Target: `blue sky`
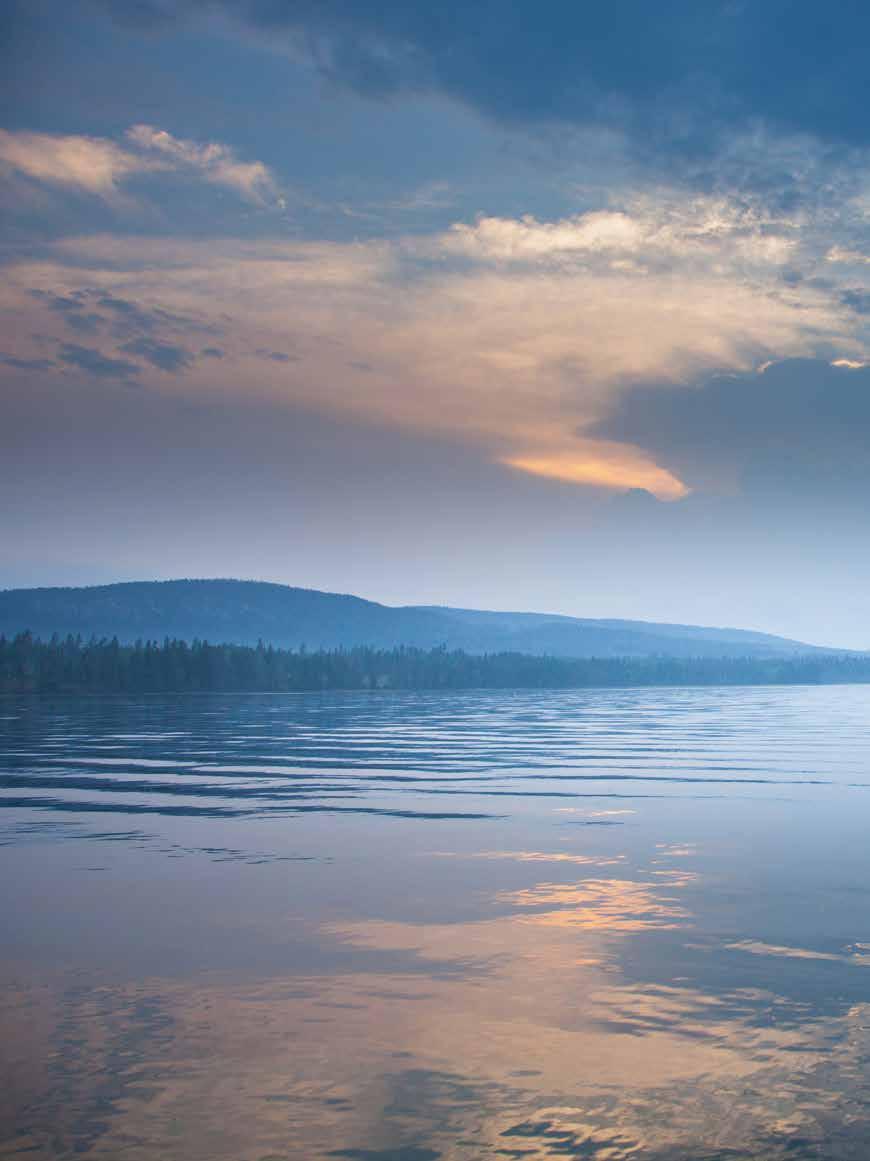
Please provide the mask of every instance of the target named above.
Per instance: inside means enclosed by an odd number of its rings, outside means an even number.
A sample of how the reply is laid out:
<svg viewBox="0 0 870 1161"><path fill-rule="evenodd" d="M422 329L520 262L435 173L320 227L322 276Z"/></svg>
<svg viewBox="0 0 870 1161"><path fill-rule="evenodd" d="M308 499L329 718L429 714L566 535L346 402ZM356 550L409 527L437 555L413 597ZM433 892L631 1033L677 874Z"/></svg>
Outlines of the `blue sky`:
<svg viewBox="0 0 870 1161"><path fill-rule="evenodd" d="M152 576L241 575L359 593L392 602L444 603L739 625L870 648L870 553L867 534L870 430L870 126L864 53L870 16L859 3L496 3L232 2L27 2L4 6L0 156L3 278L0 585L79 583Z"/></svg>

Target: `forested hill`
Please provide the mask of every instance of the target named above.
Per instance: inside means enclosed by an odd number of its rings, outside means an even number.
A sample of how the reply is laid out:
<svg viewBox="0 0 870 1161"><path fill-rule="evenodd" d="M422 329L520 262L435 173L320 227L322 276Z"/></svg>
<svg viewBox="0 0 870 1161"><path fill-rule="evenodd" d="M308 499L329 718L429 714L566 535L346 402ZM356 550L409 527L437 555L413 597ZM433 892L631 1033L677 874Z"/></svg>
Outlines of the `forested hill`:
<svg viewBox="0 0 870 1161"><path fill-rule="evenodd" d="M391 607L356 597L261 582L230 580L177 580L161 582L137 582L78 588L37 588L0 591L0 633L10 638L23 631L48 640L53 634L116 639L123 643L169 638L254 645L260 640L277 647L295 649L304 645L310 650L367 647L390 649L405 645L429 650L440 646L473 654L508 652L559 657L742 657L773 658L812 653L811 647L782 638L747 631L629 621L595 620L546 614L490 612L444 607Z"/></svg>
<svg viewBox="0 0 870 1161"><path fill-rule="evenodd" d="M10 640L0 635L0 694L124 694L232 692L270 693L339 690L557 689L599 687L854 683L870 682L870 655L817 654L784 658L554 658L512 653L473 655L457 650L404 648L380 650L363 647L330 651L282 650L260 644L256 647L167 640L124 645L115 640L83 642L73 637L42 642L25 633Z"/></svg>

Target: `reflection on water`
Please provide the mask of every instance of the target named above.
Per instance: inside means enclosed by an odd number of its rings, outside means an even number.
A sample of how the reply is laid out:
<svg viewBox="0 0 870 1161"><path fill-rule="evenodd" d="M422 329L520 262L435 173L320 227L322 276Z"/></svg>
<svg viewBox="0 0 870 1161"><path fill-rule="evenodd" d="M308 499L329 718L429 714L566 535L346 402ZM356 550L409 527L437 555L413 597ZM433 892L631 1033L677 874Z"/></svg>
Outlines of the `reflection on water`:
<svg viewBox="0 0 870 1161"><path fill-rule="evenodd" d="M3 700L0 704L0 858L3 870L0 1029L0 1157L228 1161L354 1158L363 1161L467 1161L488 1157L679 1161L737 1158L866 1159L870 1154L870 688L827 688L490 694Z"/></svg>

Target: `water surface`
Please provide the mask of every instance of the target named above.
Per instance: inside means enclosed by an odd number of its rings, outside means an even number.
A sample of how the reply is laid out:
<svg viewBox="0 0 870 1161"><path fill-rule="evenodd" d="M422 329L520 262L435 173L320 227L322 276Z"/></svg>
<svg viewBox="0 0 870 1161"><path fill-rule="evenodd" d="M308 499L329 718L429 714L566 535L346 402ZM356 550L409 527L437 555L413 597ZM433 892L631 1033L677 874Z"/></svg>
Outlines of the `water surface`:
<svg viewBox="0 0 870 1161"><path fill-rule="evenodd" d="M0 982L0 1157L188 1161L354 1158L369 1161L465 1161L489 1157L712 1161L719 1158L868 1159L870 1144L870 687L849 687L371 695L212 696L0 700Z"/></svg>

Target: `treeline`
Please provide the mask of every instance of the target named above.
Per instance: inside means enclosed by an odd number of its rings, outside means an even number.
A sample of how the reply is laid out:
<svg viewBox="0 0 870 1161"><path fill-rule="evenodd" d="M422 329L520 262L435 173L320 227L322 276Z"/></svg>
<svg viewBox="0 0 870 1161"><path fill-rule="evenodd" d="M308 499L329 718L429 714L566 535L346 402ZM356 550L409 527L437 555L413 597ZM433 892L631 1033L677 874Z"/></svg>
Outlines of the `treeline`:
<svg viewBox="0 0 870 1161"><path fill-rule="evenodd" d="M26 632L11 639L0 636L0 693L68 693L281 692L324 690L425 690L658 686L857 683L870 681L870 656L817 654L780 659L634 657L569 659L510 653L476 655L439 648L428 650L405 647L386 650L363 647L323 651L277 649L261 643L253 647L171 639L121 644L116 638L85 641L76 636L43 641Z"/></svg>

